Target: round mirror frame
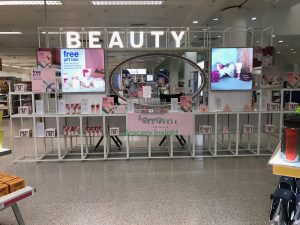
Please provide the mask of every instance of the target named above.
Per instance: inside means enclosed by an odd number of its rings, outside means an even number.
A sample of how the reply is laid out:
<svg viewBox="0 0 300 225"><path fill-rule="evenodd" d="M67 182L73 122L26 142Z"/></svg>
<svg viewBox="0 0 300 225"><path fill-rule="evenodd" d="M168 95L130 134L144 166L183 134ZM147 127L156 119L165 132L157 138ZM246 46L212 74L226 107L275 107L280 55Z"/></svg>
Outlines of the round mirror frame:
<svg viewBox="0 0 300 225"><path fill-rule="evenodd" d="M125 101L126 101L126 98L125 98L119 94L117 90L113 87L112 82L112 77L119 68L124 65L128 62L139 58L153 57L154 56L167 57L174 58L182 60L186 62L192 66L199 71L200 71L201 81L202 81L200 86L197 91L192 97L193 98L195 98L204 88L206 84L206 80L204 71L194 62L188 59L178 55L165 53L148 53L150 54L145 54L137 56L132 57L122 62L115 67L110 74L110 86L113 91L117 96Z"/></svg>

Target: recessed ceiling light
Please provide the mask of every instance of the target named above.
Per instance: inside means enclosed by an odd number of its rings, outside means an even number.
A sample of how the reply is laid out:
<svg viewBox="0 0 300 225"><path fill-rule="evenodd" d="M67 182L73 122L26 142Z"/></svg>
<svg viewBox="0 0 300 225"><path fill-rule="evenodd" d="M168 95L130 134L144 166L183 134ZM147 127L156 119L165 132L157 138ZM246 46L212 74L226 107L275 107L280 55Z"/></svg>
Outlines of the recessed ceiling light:
<svg viewBox="0 0 300 225"><path fill-rule="evenodd" d="M194 35L193 38L196 38L198 36Z"/></svg>
<svg viewBox="0 0 300 225"><path fill-rule="evenodd" d="M293 51L295 49L292 48L289 50Z"/></svg>
<svg viewBox="0 0 300 225"><path fill-rule="evenodd" d="M277 52L279 54L282 52L279 52L281 51Z"/></svg>
<svg viewBox="0 0 300 225"><path fill-rule="evenodd" d="M220 38L223 36L219 35L216 37Z"/></svg>
<svg viewBox="0 0 300 225"><path fill-rule="evenodd" d="M0 1L0 6L18 6L31 5L29 6L36 5L44 5L45 2L43 1ZM62 1L46 1L46 5L63 5Z"/></svg>
<svg viewBox="0 0 300 225"><path fill-rule="evenodd" d="M296 52L293 52L293 54L296 54Z"/></svg>
<svg viewBox="0 0 300 225"><path fill-rule="evenodd" d="M288 47L288 43L287 45L284 46Z"/></svg>
<svg viewBox="0 0 300 225"><path fill-rule="evenodd" d="M281 43L285 42L282 40L277 41L280 43Z"/></svg>
<svg viewBox="0 0 300 225"><path fill-rule="evenodd" d="M139 1L141 0L133 1L127 1L123 0L123 1L116 0L114 1L90 1L88 2L92 5L108 6L107 5L117 6L132 5L162 5L166 2L164 0L162 1Z"/></svg>
<svg viewBox="0 0 300 225"><path fill-rule="evenodd" d="M272 35L273 38L277 37L275 36L277 35Z"/></svg>
<svg viewBox="0 0 300 225"><path fill-rule="evenodd" d="M0 32L0 35L23 35L23 33L21 32Z"/></svg>
<svg viewBox="0 0 300 225"><path fill-rule="evenodd" d="M193 20L193 24L198 24L198 21L196 19L194 22Z"/></svg>
<svg viewBox="0 0 300 225"><path fill-rule="evenodd" d="M31 68L25 67L23 67L23 69L27 69L27 70Z"/></svg>
<svg viewBox="0 0 300 225"><path fill-rule="evenodd" d="M219 18L215 18L212 20L217 21L219 20Z"/></svg>
<svg viewBox="0 0 300 225"><path fill-rule="evenodd" d="M256 17L252 17L251 20L253 21L257 19Z"/></svg>

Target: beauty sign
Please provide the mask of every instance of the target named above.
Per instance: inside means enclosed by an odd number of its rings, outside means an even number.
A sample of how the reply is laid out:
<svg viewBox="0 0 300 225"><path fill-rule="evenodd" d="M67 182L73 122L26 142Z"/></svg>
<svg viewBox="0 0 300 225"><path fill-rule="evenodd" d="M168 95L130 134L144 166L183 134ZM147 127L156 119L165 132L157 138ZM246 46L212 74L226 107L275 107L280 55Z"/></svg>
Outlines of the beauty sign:
<svg viewBox="0 0 300 225"><path fill-rule="evenodd" d="M186 46L187 28L182 30L175 30L170 29L162 30L147 28L147 31L143 30L139 30L131 31L127 30L126 32L117 30L109 31L111 32L92 30L83 32L75 31L69 31L65 32L66 42L67 48L80 48L84 47L93 48L105 48L105 47L110 49L115 48L148 48L150 47L155 48L170 47L181 48L182 46ZM82 38L82 34L87 40L88 46L82 46L82 42L80 41ZM107 41L106 46L102 46L102 40L106 37L108 37ZM170 37L170 41L166 41L166 37Z"/></svg>
<svg viewBox="0 0 300 225"><path fill-rule="evenodd" d="M131 113L127 115L127 126L126 135L131 136L164 136L187 135L194 135L195 131L194 126L194 118L193 114L187 113L179 113L157 114L149 114Z"/></svg>

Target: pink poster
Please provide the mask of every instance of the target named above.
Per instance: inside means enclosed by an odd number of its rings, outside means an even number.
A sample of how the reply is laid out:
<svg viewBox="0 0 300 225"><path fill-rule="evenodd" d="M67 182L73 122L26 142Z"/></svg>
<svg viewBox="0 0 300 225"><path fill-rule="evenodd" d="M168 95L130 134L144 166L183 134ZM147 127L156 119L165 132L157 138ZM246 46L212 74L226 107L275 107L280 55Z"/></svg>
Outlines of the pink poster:
<svg viewBox="0 0 300 225"><path fill-rule="evenodd" d="M32 69L31 73L32 77L32 92L40 93L47 92L55 92L56 88L56 70L53 68L34 68L36 69Z"/></svg>
<svg viewBox="0 0 300 225"><path fill-rule="evenodd" d="M104 50L102 49L61 49L61 62L62 92L105 92L105 73Z"/></svg>
<svg viewBox="0 0 300 225"><path fill-rule="evenodd" d="M127 116L127 128L126 133L130 136L163 136L168 135L166 136L185 135L194 135L195 131L194 124L194 115L190 113L179 113L157 114L148 114L132 113L128 113Z"/></svg>

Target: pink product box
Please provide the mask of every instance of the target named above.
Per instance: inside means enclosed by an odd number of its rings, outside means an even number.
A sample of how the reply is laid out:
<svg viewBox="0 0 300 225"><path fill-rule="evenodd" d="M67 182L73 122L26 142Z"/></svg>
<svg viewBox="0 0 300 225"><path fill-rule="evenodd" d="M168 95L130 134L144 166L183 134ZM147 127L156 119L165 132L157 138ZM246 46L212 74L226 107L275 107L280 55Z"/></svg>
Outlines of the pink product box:
<svg viewBox="0 0 300 225"><path fill-rule="evenodd" d="M247 124L246 125L242 125L242 130L244 134L249 134L253 133L253 125Z"/></svg>
<svg viewBox="0 0 300 225"><path fill-rule="evenodd" d="M49 129L45 129L45 137L56 137L56 129L54 128L47 128Z"/></svg>
<svg viewBox="0 0 300 225"><path fill-rule="evenodd" d="M73 135L75 136L79 136L80 130L80 128L78 127L73 127L72 131L73 129Z"/></svg>
<svg viewBox="0 0 300 225"><path fill-rule="evenodd" d="M76 114L81 114L81 104L77 103L79 104L76 104Z"/></svg>
<svg viewBox="0 0 300 225"><path fill-rule="evenodd" d="M86 127L85 134L87 137L90 136L90 127Z"/></svg>
<svg viewBox="0 0 300 225"><path fill-rule="evenodd" d="M289 103L285 103L285 110L290 111L295 111L299 104L297 103L291 102L287 102Z"/></svg>
<svg viewBox="0 0 300 225"><path fill-rule="evenodd" d="M28 137L26 138L32 137L32 130L30 129L20 129L19 132L19 136L22 137Z"/></svg>
<svg viewBox="0 0 300 225"><path fill-rule="evenodd" d="M264 133L274 133L275 131L275 125L273 124L265 124L264 123L263 128Z"/></svg>
<svg viewBox="0 0 300 225"><path fill-rule="evenodd" d="M222 134L229 134L230 133L229 128L225 127L223 127L221 131Z"/></svg>
<svg viewBox="0 0 300 225"><path fill-rule="evenodd" d="M23 92L27 91L27 84L17 83L19 84L14 84L14 91L17 92Z"/></svg>
<svg viewBox="0 0 300 225"><path fill-rule="evenodd" d="M71 109L70 114L76 114L76 112L77 104L71 104L71 108L70 111Z"/></svg>
<svg viewBox="0 0 300 225"><path fill-rule="evenodd" d="M18 113L21 114L31 114L32 112L32 107L30 106L19 106L18 109Z"/></svg>
<svg viewBox="0 0 300 225"><path fill-rule="evenodd" d="M212 126L204 125L200 125L199 128L199 133L202 134L211 134L212 132Z"/></svg>
<svg viewBox="0 0 300 225"><path fill-rule="evenodd" d="M270 111L279 111L279 104L277 103L267 103L267 110Z"/></svg>

